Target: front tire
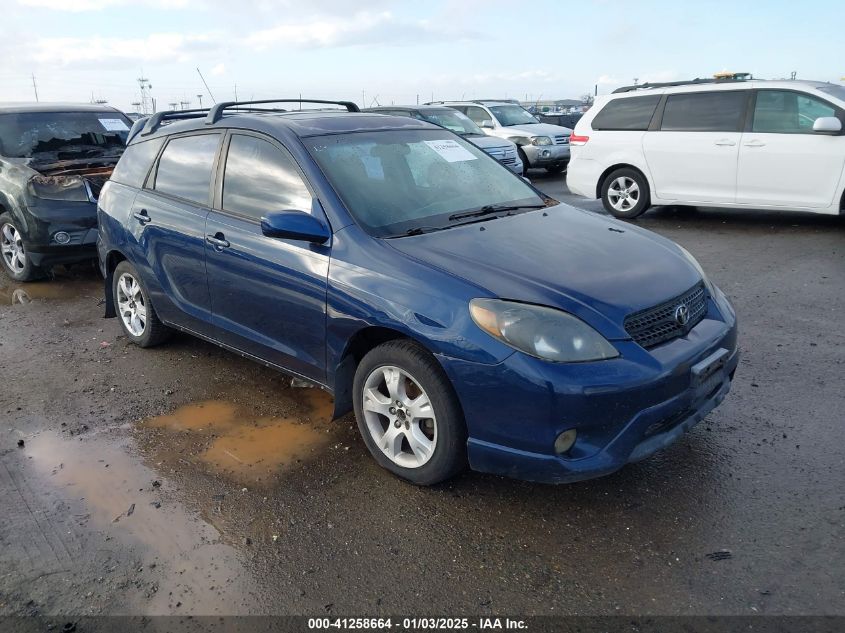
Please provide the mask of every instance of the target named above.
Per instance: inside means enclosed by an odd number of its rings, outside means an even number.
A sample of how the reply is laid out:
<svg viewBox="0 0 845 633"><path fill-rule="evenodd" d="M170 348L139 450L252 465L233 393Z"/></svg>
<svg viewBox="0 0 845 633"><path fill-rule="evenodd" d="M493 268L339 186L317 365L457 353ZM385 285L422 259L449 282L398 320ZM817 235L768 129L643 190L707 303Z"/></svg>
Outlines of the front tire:
<svg viewBox="0 0 845 633"><path fill-rule="evenodd" d="M165 341L171 334L171 330L160 321L150 300L149 295L135 268L127 261L123 261L118 264L113 273L112 286L113 300L122 329L130 341L143 348L155 346Z"/></svg>
<svg viewBox="0 0 845 633"><path fill-rule="evenodd" d="M559 164L550 167L546 167L546 171L550 174L559 174L565 172L569 164Z"/></svg>
<svg viewBox="0 0 845 633"><path fill-rule="evenodd" d="M369 452L381 466L398 476L418 485L433 485L453 477L466 467L466 446L467 434L462 410L448 377L435 359L424 349L413 341L399 340L385 343L371 350L361 361L356 371L353 388L354 407L359 429Z"/></svg>
<svg viewBox="0 0 845 633"><path fill-rule="evenodd" d="M518 154L523 165L522 172L522 177L528 177L528 171L530 166L528 161L527 156L524 151L520 148L518 148Z"/></svg>
<svg viewBox="0 0 845 633"><path fill-rule="evenodd" d="M602 201L605 209L614 216L621 219L631 219L643 214L650 205L650 192L647 180L639 171L628 168L621 168L610 173L602 183L601 192Z"/></svg>
<svg viewBox="0 0 845 633"><path fill-rule="evenodd" d="M44 271L33 263L31 257L27 252L22 240L22 235L9 213L2 213L0 217L0 259L4 271L12 280L20 282L27 282L35 280L44 276Z"/></svg>

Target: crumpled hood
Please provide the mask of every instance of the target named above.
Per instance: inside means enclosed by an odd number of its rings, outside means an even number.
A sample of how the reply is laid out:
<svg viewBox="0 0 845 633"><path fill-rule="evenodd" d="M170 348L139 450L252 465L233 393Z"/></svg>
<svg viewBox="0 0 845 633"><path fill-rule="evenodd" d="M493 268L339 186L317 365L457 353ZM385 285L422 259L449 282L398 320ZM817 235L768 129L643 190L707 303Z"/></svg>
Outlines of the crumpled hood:
<svg viewBox="0 0 845 633"><path fill-rule="evenodd" d="M502 133L512 136L522 135L531 136L548 136L552 137L560 135L570 136L572 132L570 128L544 123L537 123L535 124L527 124L512 126L508 126L501 128Z"/></svg>
<svg viewBox="0 0 845 633"><path fill-rule="evenodd" d="M421 261L459 276L497 297L556 307L577 315L607 337L613 339L628 338L622 325L626 315L661 303L688 290L701 280L700 274L673 242L643 229L565 205L553 207L421 235L389 240L394 248Z"/></svg>

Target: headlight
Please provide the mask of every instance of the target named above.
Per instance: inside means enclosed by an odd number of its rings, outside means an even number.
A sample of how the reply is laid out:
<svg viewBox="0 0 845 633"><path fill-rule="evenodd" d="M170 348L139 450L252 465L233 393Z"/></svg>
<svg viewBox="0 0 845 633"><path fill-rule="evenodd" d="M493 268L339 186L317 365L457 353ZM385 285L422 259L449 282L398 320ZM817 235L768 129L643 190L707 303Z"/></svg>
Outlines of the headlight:
<svg viewBox="0 0 845 633"><path fill-rule="evenodd" d="M689 251L687 251L684 247L677 245L678 247L686 258L695 268L701 276L707 290L711 297L715 297L715 292L714 287L701 266Z"/></svg>
<svg viewBox="0 0 845 633"><path fill-rule="evenodd" d="M470 303L470 313L475 323L484 331L508 345L531 356L555 362L579 362L609 359L619 356L617 350L601 335L583 321L574 316L554 308L495 299L473 299Z"/></svg>
<svg viewBox="0 0 845 633"><path fill-rule="evenodd" d="M73 201L89 201L88 195L83 178L79 176L51 176L35 175L28 183L29 192L32 196L50 200Z"/></svg>
<svg viewBox="0 0 845 633"><path fill-rule="evenodd" d="M538 146L546 146L552 144L551 138L547 136L538 136L532 138L532 144Z"/></svg>

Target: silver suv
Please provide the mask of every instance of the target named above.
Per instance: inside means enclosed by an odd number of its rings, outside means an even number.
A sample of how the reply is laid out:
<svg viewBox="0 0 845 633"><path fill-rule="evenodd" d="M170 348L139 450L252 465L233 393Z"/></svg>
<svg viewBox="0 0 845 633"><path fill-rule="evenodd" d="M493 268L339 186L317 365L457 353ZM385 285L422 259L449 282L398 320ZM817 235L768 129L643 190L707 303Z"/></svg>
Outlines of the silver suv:
<svg viewBox="0 0 845 633"><path fill-rule="evenodd" d="M504 100L480 100L478 101L448 101L435 103L453 108L465 114L484 130L486 134L510 140L516 144L525 169L532 168L544 168L551 173L559 173L565 170L570 158L570 149L569 140L573 130L565 127L542 123L516 102Z"/></svg>

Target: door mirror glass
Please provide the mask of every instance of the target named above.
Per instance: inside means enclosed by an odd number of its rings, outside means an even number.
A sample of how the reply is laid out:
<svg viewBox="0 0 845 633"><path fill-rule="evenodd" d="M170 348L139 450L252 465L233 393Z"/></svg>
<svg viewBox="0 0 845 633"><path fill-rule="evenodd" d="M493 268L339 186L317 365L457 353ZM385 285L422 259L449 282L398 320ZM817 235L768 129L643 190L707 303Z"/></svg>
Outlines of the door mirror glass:
<svg viewBox="0 0 845 633"><path fill-rule="evenodd" d="M263 235L269 237L305 241L319 244L323 244L330 239L330 230L323 221L306 212L297 210L272 211L261 219L261 228Z"/></svg>
<svg viewBox="0 0 845 633"><path fill-rule="evenodd" d="M839 133L842 129L842 123L837 117L818 117L813 124L813 132L822 133Z"/></svg>

